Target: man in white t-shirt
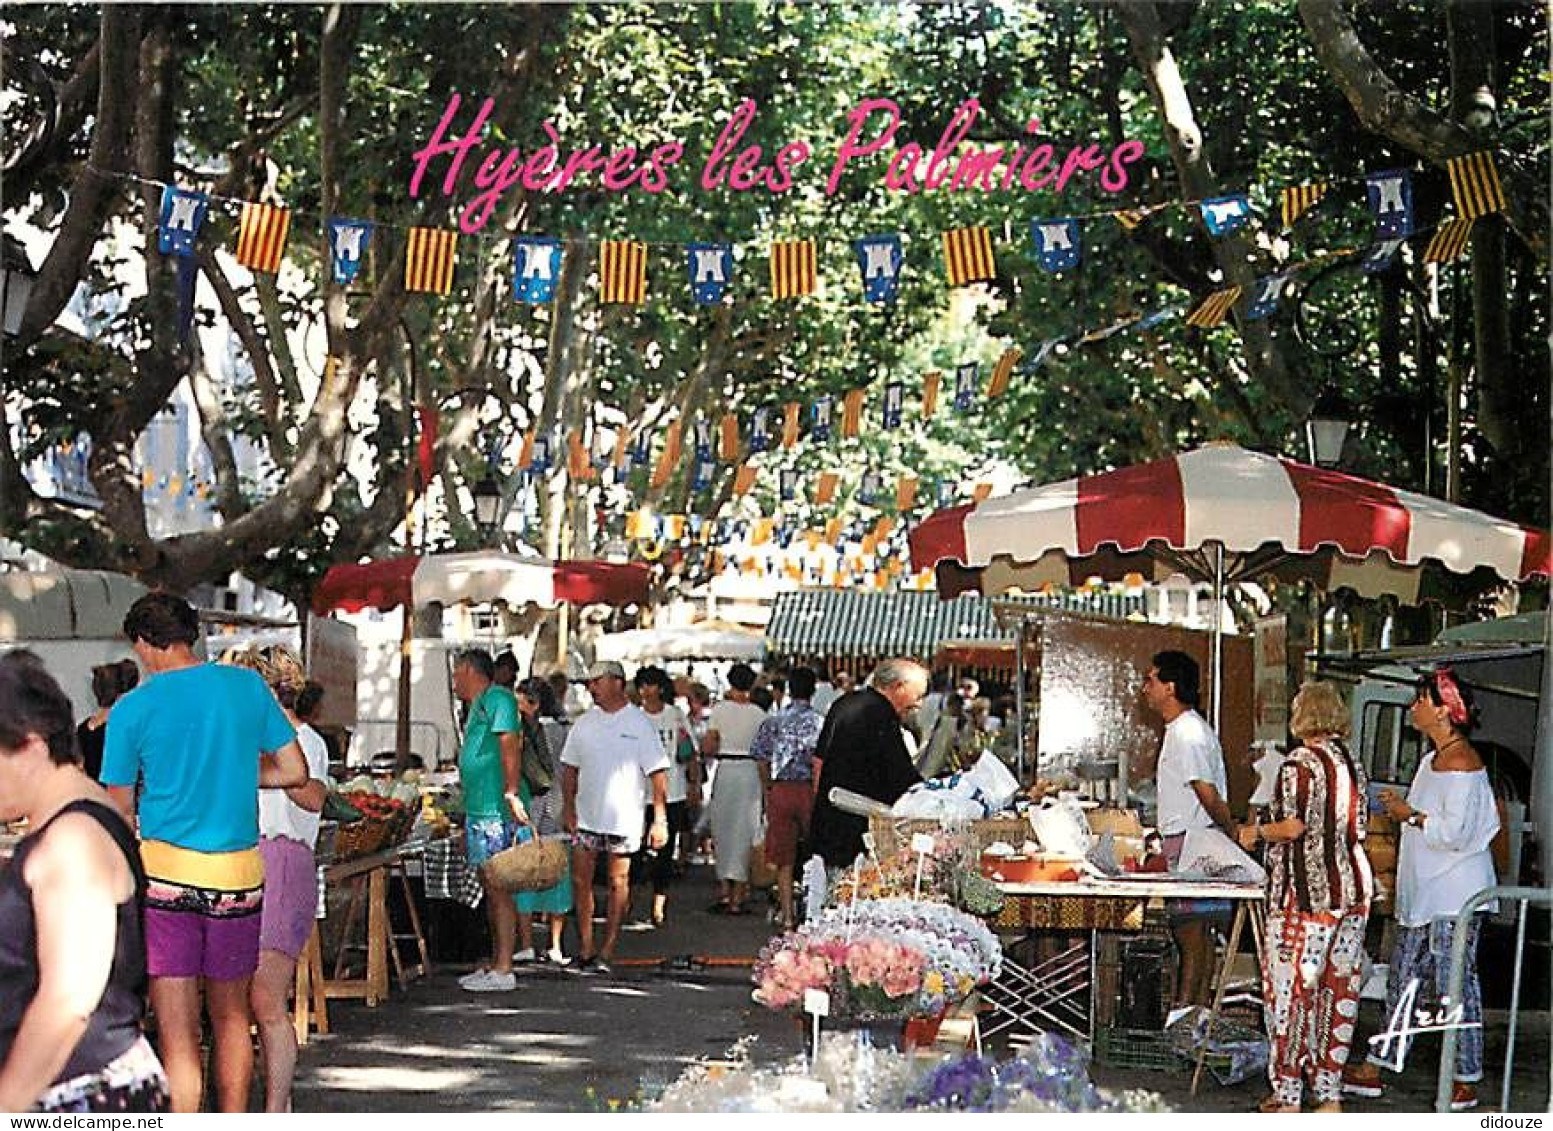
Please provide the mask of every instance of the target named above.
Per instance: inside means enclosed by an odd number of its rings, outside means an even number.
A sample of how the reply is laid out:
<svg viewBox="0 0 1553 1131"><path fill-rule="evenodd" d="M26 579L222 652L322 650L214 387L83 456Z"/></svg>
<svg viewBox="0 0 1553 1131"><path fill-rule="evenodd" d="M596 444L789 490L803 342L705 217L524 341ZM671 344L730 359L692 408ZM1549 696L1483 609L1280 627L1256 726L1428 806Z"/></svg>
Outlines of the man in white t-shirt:
<svg viewBox="0 0 1553 1131"><path fill-rule="evenodd" d="M669 763L652 722L627 699L625 674L619 662L605 661L594 664L585 678L595 705L574 722L561 755L564 830L573 835L572 870L575 909L580 946L578 972L607 974L629 899L629 859L640 848L643 812L650 799L654 816L647 835L650 847L664 848L668 833L666 793ZM603 945L595 951L593 936L593 879L599 854L608 857L608 897Z"/></svg>
<svg viewBox="0 0 1553 1131"><path fill-rule="evenodd" d="M1154 655L1141 690L1147 706L1165 721L1165 732L1156 769L1158 826L1171 867L1177 867L1187 831L1220 826L1233 840L1237 831L1227 803L1227 783L1222 751L1216 734L1196 710L1200 695L1200 671L1196 661L1184 653L1171 650ZM1176 908L1171 910L1172 928L1181 957L1175 1005L1208 1005L1211 993L1212 957L1206 915L1216 913L1218 908Z"/></svg>

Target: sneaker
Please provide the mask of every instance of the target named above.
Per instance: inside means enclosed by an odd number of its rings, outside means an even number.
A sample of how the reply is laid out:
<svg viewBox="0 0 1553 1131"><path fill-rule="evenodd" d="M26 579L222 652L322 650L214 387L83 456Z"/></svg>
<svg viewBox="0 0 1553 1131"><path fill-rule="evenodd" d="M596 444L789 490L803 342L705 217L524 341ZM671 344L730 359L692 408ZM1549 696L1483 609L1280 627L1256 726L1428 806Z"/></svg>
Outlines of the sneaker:
<svg viewBox="0 0 1553 1131"><path fill-rule="evenodd" d="M1475 1084L1459 1081L1454 1081L1450 1104L1452 1111L1466 1111L1478 1107L1478 1099Z"/></svg>
<svg viewBox="0 0 1553 1131"><path fill-rule="evenodd" d="M483 971L480 976L461 981L462 988L469 992L483 993L488 992L502 992L514 990L518 984L514 974L510 972Z"/></svg>
<svg viewBox="0 0 1553 1131"><path fill-rule="evenodd" d="M1343 1068L1342 1089L1344 1093L1367 1098L1380 1098L1384 1093L1384 1088L1378 1072L1372 1065L1366 1064L1352 1065Z"/></svg>
<svg viewBox="0 0 1553 1131"><path fill-rule="evenodd" d="M595 956L578 957L571 966L572 972L582 975L590 975L595 973L598 960Z"/></svg>
<svg viewBox="0 0 1553 1131"><path fill-rule="evenodd" d="M512 962L522 964L530 964L537 961L536 953L533 947L530 947L517 951L513 956Z"/></svg>
<svg viewBox="0 0 1553 1131"><path fill-rule="evenodd" d="M606 978L612 976L613 971L609 961L596 957L593 961L592 968L592 972L598 976ZM1474 1098L1473 1102L1474 1106L1476 1102Z"/></svg>
<svg viewBox="0 0 1553 1131"><path fill-rule="evenodd" d="M560 949L553 948L544 953L545 960L554 965L561 967L569 966L571 961Z"/></svg>
<svg viewBox="0 0 1553 1131"><path fill-rule="evenodd" d="M460 977L456 980L461 988L468 988L469 983L477 983L483 980L490 971L486 968L482 967Z"/></svg>

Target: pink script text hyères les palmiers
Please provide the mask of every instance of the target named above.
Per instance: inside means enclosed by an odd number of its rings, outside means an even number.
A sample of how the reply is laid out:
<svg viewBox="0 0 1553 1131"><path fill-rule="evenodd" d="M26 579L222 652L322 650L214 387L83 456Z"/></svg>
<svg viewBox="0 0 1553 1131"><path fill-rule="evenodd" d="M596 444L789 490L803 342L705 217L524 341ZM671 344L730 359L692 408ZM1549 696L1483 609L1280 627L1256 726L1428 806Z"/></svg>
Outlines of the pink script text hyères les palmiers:
<svg viewBox="0 0 1553 1131"><path fill-rule="evenodd" d="M826 195L835 195L851 164L889 154L881 182L891 191L1063 192L1074 179L1093 173L1104 192L1119 193L1128 185L1128 167L1144 157L1143 143L1129 139L1113 146L1075 145L1059 158L1058 146L1036 140L1041 123L1031 119L1020 142L986 146L965 143L982 112L975 98L959 105L931 150L912 142L894 144L903 121L899 105L887 98L869 98L858 103L846 116L845 134L836 147L825 184ZM466 161L479 157L470 181L474 191L460 212L460 229L469 234L482 229L505 193L519 185L531 192L560 192L590 176L605 191L661 193L670 187L670 170L684 158L685 146L675 140L649 147L625 145L608 151L597 145L566 151L552 122L542 123L548 141L525 155L518 147L483 146L485 130L496 104L487 98L462 132L455 125L462 99L454 93L429 141L414 154L415 166L409 182L410 197L418 198L428 175L445 159L441 187L444 197L458 195ZM793 188L796 170L813 155L809 143L799 140L786 143L769 154L762 146L743 143L758 113L754 100L744 100L733 110L705 159L697 183L703 191L765 191L777 195Z"/></svg>

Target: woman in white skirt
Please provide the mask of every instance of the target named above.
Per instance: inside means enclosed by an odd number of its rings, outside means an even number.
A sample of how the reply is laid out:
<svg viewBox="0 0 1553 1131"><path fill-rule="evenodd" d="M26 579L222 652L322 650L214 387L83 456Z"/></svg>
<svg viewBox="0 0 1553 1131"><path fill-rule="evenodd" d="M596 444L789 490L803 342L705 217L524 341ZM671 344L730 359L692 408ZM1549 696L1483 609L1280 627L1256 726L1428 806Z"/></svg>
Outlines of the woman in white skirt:
<svg viewBox="0 0 1553 1131"><path fill-rule="evenodd" d="M710 828L715 844L715 872L722 885L722 898L709 909L714 914L744 915L749 883L749 861L752 844L761 837L762 789L758 769L749 750L766 713L750 702L749 693L756 683L756 674L747 664L734 664L728 673L729 693L712 709L702 747L703 756L717 758L717 768L709 805Z"/></svg>

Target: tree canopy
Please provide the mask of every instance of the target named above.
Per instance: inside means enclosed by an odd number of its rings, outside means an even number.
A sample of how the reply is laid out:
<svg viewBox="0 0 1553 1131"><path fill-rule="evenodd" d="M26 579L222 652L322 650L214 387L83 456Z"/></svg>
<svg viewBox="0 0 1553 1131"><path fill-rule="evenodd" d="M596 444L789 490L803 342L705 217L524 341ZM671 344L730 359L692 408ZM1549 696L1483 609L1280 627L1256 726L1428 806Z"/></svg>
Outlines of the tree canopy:
<svg viewBox="0 0 1553 1131"><path fill-rule="evenodd" d="M5 218L51 238L19 335L7 343L0 457L0 530L69 563L114 567L178 587L240 569L299 597L328 564L385 550L403 525L414 404L438 407L439 538L471 546L481 537L458 499L490 469L513 507L533 506L542 550L593 551L639 502L686 514L853 515L863 469L969 484L996 464L1036 483L1154 457L1216 437L1303 456L1299 428L1323 388L1337 389L1359 413L1350 469L1534 524L1547 524L1547 29L1540 6L1524 2L1403 4L1246 3L410 5L31 6L8 11ZM577 435L602 454L621 425L660 441L670 421L738 414L746 433L753 409L834 396L869 385L864 433L768 454L749 498L732 499L732 464L698 490L686 459L656 486L648 464L610 488L572 480L563 458L527 492L516 466L526 433ZM1421 227L1449 214L1445 161L1476 150L1493 151L1509 204L1474 224L1467 258L1426 268L1421 236L1378 274L1357 269L1372 226L1361 189L1364 173L1410 167ZM216 304L196 318L229 328L237 346L231 365L178 332L179 262L155 250L163 182L294 210L284 270L274 276L235 265L236 206L212 207L193 262ZM904 146L930 154L967 101L978 107L962 146L1108 154L1134 138L1144 147L1120 193L1081 171L1060 190L890 189ZM149 530L134 443L182 382L192 391L214 473L219 527L160 539ZM445 298L404 292L406 228L455 228L512 149L527 163L549 143L559 161L599 147L558 192L516 176L479 228L461 235L453 290ZM1244 298L1222 328L1191 328L1180 316L1101 338L1088 333L1293 267L1295 287L1272 318L1250 319ZM91 477L104 505L89 512L38 495L22 474L30 458L83 432L92 438ZM1020 347L1028 362L1003 395L961 415L945 409L953 367ZM555 236L566 248L552 303L514 302L509 236ZM594 275L605 239L646 242L649 285L644 306L601 304ZM894 303L864 302L850 241L878 233L903 233L904 269ZM939 233L976 224L992 232L997 277L972 289L947 286ZM816 239L822 288L804 299L773 299L765 268L771 240ZM489 122L445 195L450 157L431 159L418 196L408 191L416 160L456 95L452 130L464 131L489 97ZM736 271L724 301L701 307L688 294L684 244L731 241ZM361 275L349 286L332 281L321 222L336 215L378 223ZM901 115L890 142L832 172L852 111L866 99L890 99ZM1030 251L1030 220L1081 215L1082 262L1057 274L1042 272ZM1249 190L1257 217L1246 230L1215 239L1187 201ZM776 467L842 472L840 504L782 503ZM664 159L662 191L611 189L598 165L625 146L636 151L617 173ZM1289 231L1280 221L1278 189L1322 180L1332 191ZM901 430L879 429L879 396L892 379L909 392ZM920 418L922 373L946 374L938 415ZM721 165L706 165L746 102L749 124ZM743 192L729 186L738 152L760 146L739 172L768 179ZM70 303L89 313L85 337L55 325ZM1162 205L1130 227L1109 212ZM258 453L259 474L241 474L237 449ZM858 138L877 138L888 115L879 109Z"/></svg>

